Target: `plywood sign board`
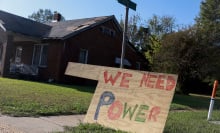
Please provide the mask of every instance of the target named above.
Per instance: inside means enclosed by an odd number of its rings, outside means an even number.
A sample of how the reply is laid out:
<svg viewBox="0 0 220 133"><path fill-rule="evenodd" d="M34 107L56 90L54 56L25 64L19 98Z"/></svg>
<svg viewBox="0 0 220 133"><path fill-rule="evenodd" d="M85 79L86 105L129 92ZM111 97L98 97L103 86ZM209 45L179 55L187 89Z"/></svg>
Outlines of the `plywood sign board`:
<svg viewBox="0 0 220 133"><path fill-rule="evenodd" d="M164 128L167 117L169 110L170 104L172 100L177 81L177 75L150 72L142 71L138 71L116 68L107 67L74 63L69 63L65 74L85 78L87 78L99 81L94 95L87 113L84 122L93 123L98 123L105 126L130 132L141 133L145 133L149 132L154 133L162 133Z"/></svg>

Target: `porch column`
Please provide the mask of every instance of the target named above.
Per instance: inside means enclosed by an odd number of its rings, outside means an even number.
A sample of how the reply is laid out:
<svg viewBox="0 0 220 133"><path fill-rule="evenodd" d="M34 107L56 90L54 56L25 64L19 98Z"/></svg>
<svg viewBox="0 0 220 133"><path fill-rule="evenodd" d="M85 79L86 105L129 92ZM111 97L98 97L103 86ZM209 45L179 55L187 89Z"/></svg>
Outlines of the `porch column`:
<svg viewBox="0 0 220 133"><path fill-rule="evenodd" d="M7 40L6 32L1 28L0 29L0 41L1 49L2 51L0 52L3 52L3 47L5 44ZM0 76L2 76L3 72L3 58L2 60L3 56L3 54L4 53L0 53L1 54L0 57L1 58L0 61Z"/></svg>
<svg viewBox="0 0 220 133"><path fill-rule="evenodd" d="M13 36L12 35L8 35L6 40L3 44L3 49L2 64L2 76L4 77L9 75L10 65L10 58L11 60L14 55L13 39Z"/></svg>

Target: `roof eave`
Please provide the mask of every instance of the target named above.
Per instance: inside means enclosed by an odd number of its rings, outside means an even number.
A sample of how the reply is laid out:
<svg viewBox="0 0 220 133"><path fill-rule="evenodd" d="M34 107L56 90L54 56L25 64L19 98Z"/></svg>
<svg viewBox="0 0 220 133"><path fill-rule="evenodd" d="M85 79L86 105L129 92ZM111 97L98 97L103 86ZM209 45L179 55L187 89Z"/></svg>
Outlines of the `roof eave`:
<svg viewBox="0 0 220 133"><path fill-rule="evenodd" d="M79 30L66 35L62 37L59 37L60 39L65 40L79 34L80 33L93 28L108 21L112 19L116 24L119 31L122 32L122 30L114 15L112 15L103 20L99 22L93 24L89 26Z"/></svg>

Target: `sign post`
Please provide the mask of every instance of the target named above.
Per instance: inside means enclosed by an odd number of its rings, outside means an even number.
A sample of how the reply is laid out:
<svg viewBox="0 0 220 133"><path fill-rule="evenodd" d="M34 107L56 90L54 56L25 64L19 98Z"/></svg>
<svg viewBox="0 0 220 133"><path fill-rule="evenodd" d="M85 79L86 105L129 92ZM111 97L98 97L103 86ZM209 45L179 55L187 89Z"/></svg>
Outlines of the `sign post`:
<svg viewBox="0 0 220 133"><path fill-rule="evenodd" d="M129 0L118 0L119 3L124 5L126 8L125 20L124 29L123 35L122 48L121 55L120 68L124 68L123 67L125 52L125 47L126 43L127 39L126 41L127 32L128 18L129 8L134 9L132 10L136 10L136 4L133 2Z"/></svg>
<svg viewBox="0 0 220 133"><path fill-rule="evenodd" d="M174 94L175 88L177 81L177 75L160 73L149 72L143 71L137 71L125 69L107 67L84 64L77 63L73 63L69 62L65 74L68 75L95 80L98 80L98 84L96 90L94 94L85 118L83 122L90 123L97 123L111 128L118 129L130 132L143 133L151 132L152 133L162 133L164 128L167 117L172 99Z"/></svg>

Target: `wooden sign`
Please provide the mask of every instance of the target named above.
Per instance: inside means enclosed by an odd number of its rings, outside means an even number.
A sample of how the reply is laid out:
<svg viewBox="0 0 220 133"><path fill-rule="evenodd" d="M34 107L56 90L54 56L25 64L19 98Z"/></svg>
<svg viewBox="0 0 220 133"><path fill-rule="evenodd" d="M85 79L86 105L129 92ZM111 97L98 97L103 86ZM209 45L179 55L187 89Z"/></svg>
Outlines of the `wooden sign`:
<svg viewBox="0 0 220 133"><path fill-rule="evenodd" d="M137 71L124 69L90 65L75 63L69 63L66 70L66 75L69 75L96 80L99 81L94 95L84 121L90 123L98 123L105 126L130 132L141 133L145 133L149 132L154 133L162 133L164 128L167 117L177 81L177 75L158 73L149 72L143 71Z"/></svg>

